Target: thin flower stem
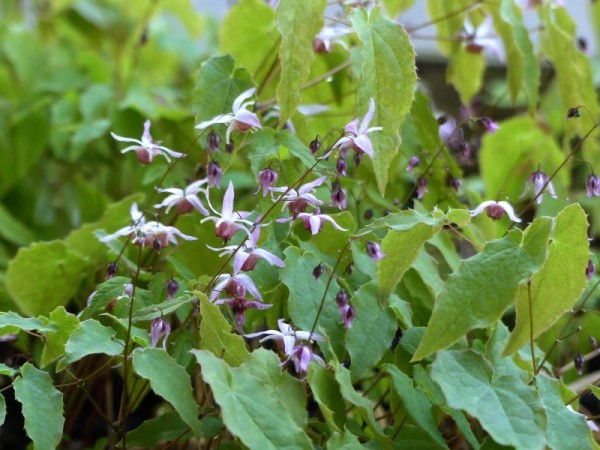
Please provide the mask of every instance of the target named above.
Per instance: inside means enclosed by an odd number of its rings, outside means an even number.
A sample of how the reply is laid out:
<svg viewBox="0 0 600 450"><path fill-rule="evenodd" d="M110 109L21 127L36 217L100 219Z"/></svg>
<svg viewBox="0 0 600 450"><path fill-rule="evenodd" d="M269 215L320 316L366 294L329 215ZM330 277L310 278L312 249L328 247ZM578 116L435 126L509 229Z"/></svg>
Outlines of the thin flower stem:
<svg viewBox="0 0 600 450"><path fill-rule="evenodd" d="M457 10L451 11L446 14L430 20L423 23L407 29L406 30L409 34L413 32L421 29L426 28L437 23L442 22L462 13L479 6L479 4L483 3L483 0L474 0L474 1Z"/></svg>

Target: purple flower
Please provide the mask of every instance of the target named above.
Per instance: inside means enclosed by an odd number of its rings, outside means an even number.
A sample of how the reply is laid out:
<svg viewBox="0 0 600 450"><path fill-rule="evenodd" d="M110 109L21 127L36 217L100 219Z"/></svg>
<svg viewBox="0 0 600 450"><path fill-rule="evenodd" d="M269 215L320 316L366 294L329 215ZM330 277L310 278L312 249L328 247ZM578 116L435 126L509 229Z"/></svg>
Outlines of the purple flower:
<svg viewBox="0 0 600 450"><path fill-rule="evenodd" d="M230 136L232 131L246 132L253 128L262 128L257 116L246 108L255 103L252 101L244 101L254 95L255 89L251 88L241 93L234 101L232 107L232 113L219 115L208 121L202 122L194 127L198 129L204 129L216 124L229 124L226 133L226 143L230 143Z"/></svg>
<svg viewBox="0 0 600 450"><path fill-rule="evenodd" d="M421 162L419 157L415 156L412 156L409 161L407 166L406 171L411 172L418 166L419 166Z"/></svg>
<svg viewBox="0 0 600 450"><path fill-rule="evenodd" d="M478 206L473 210L470 211L470 215L474 216L482 213L485 209L488 216L489 217L495 220L501 219L504 215L506 213L510 219L514 222L522 222L515 214L514 209L508 202L504 201L497 202L495 201L484 201Z"/></svg>
<svg viewBox="0 0 600 450"><path fill-rule="evenodd" d="M119 136L112 132L111 135L115 140L122 142L131 142L136 144L127 147L120 152L125 153L131 151L135 151L139 162L143 164L150 164L157 155L163 156L169 163L170 161L169 155L175 158L180 158L185 156L185 154L176 152L160 145L160 142L153 141L152 137L150 133L151 121L147 119L144 123L144 131L140 140L129 138Z"/></svg>
<svg viewBox="0 0 600 450"><path fill-rule="evenodd" d="M340 157L337 161L336 163L336 167L337 173L341 176L346 176L347 164L344 158Z"/></svg>
<svg viewBox="0 0 600 450"><path fill-rule="evenodd" d="M171 331L171 327L168 321L161 317L159 317L152 320L151 325L150 333L151 343L151 347L156 347L161 338L164 340L162 346L166 351L166 343Z"/></svg>
<svg viewBox="0 0 600 450"><path fill-rule="evenodd" d="M238 297L245 298L247 292L257 299L262 301L262 297L255 284L249 276L245 274L239 274L235 272L233 275L225 274L220 274L216 279L216 284L210 294L209 299L214 302L221 292L225 292L229 297Z"/></svg>
<svg viewBox="0 0 600 450"><path fill-rule="evenodd" d="M340 226L335 222L335 220L328 215L320 213L317 207L313 213L299 213L297 217L298 219L302 220L304 228L311 231L312 235L318 234L322 229L325 222L329 222L333 225L335 229L342 231L348 231ZM277 222L285 222L291 219L278 219Z"/></svg>
<svg viewBox="0 0 600 450"><path fill-rule="evenodd" d="M159 208L166 207L166 212L168 212L174 205L178 214L185 214L190 212L194 209L198 210L201 214L207 216L209 213L200 200L197 194L201 192L205 195L207 190L200 188L209 181L206 178L192 183L183 189L176 188L158 189L158 192L171 194L164 199L161 203L154 205L155 208Z"/></svg>
<svg viewBox="0 0 600 450"><path fill-rule="evenodd" d="M586 196L589 197L596 196L600 196L600 179L593 173L589 175L588 176L586 180Z"/></svg>
<svg viewBox="0 0 600 450"><path fill-rule="evenodd" d="M487 16L476 29L469 20L465 20L461 35L464 41L466 50L470 53L474 53L478 54L487 49L491 51L500 61L504 61L504 55L502 47L498 38L493 34L491 17Z"/></svg>
<svg viewBox="0 0 600 450"><path fill-rule="evenodd" d="M165 284L165 288L167 292L167 297L170 301L173 298L178 291L179 290L179 286L178 282L174 279L168 279Z"/></svg>
<svg viewBox="0 0 600 450"><path fill-rule="evenodd" d="M341 210L345 210L347 205L346 202L346 193L344 189L343 189L338 181L335 181L332 186L332 196L331 194L332 202L332 207L337 207Z"/></svg>
<svg viewBox="0 0 600 450"><path fill-rule="evenodd" d="M352 33L352 29L346 25L336 24L335 25L323 27L321 31L317 34L313 41L313 48L315 52L320 54L327 53L331 53L334 44L338 43L347 49L347 47L341 38L346 35Z"/></svg>
<svg viewBox="0 0 600 450"><path fill-rule="evenodd" d="M221 142L221 138L219 134L218 134L213 131L211 131L208 136L207 139L208 150L211 152L215 152L219 150Z"/></svg>
<svg viewBox="0 0 600 450"><path fill-rule="evenodd" d="M365 153L371 157L373 157L373 151L372 144L368 135L371 132L382 130L382 127L374 127L368 128L375 112L375 102L371 97L369 108L360 125L358 117L344 127L347 136L342 137L334 144L333 148L352 148L359 154ZM327 157L329 153L323 157L323 158Z"/></svg>
<svg viewBox="0 0 600 450"><path fill-rule="evenodd" d="M488 117L483 117L479 119L479 120L482 125L486 130L488 133L493 134L499 129L500 129L499 125L494 121Z"/></svg>
<svg viewBox="0 0 600 450"><path fill-rule="evenodd" d="M366 244L366 251L369 257L375 262L376 262L382 259L385 255L381 250L379 244L373 241L368 241Z"/></svg>
<svg viewBox="0 0 600 450"><path fill-rule="evenodd" d="M283 319L278 319L278 326L279 330L269 330L245 335L245 337L250 338L261 336L265 336L259 342L263 342L271 339L276 340L282 343L284 348L284 353L289 356L293 353L297 340L307 340L324 341L323 337L315 333L310 334L308 331L295 331L291 325L285 323Z"/></svg>
<svg viewBox="0 0 600 450"><path fill-rule="evenodd" d="M356 312L354 306L349 303L346 304L339 307L343 322L346 329L350 329L351 328L353 319L356 317Z"/></svg>
<svg viewBox="0 0 600 450"><path fill-rule="evenodd" d="M212 161L208 164L207 168L208 182L210 187L215 187L219 188L222 176L222 170L217 161Z"/></svg>
<svg viewBox="0 0 600 450"><path fill-rule="evenodd" d="M272 186L277 182L278 176L274 170L270 168L264 168L259 173L258 178L260 185L259 189L255 192L258 193L262 187L263 197L266 196Z"/></svg>
<svg viewBox="0 0 600 450"><path fill-rule="evenodd" d="M417 195L417 199L420 200L423 198L424 194L428 192L427 188L428 182L427 178L423 177L420 177L417 181L416 189Z"/></svg>
<svg viewBox="0 0 600 450"><path fill-rule="evenodd" d="M254 301L248 301L242 297L238 297L231 299L220 299L213 303L216 305L218 305L226 303L232 309L233 313L234 311L236 326L239 332L243 334L243 327L245 322L247 309L257 309L262 310L270 308L273 304L263 304L262 302Z"/></svg>
<svg viewBox="0 0 600 450"><path fill-rule="evenodd" d="M290 356L290 357L294 364L295 371L299 374L306 373L309 365L312 360L314 360L322 366L326 366L324 360L319 356L315 354L310 346L306 345L299 345L294 347Z"/></svg>
<svg viewBox="0 0 600 450"><path fill-rule="evenodd" d="M234 192L232 181L230 181L227 190L224 195L222 209L220 213L213 208L207 195L208 205L215 215L216 216L209 216L201 220L202 223L208 220L214 220L216 229L215 235L227 241L231 240L237 231L242 230L249 236L251 235L245 226L241 225L243 223L251 226L252 222L244 219L250 214L246 212L233 212Z"/></svg>
<svg viewBox="0 0 600 450"><path fill-rule="evenodd" d="M315 279L315 281L319 279L325 269L325 267L324 263L321 262L313 269L312 274Z"/></svg>
<svg viewBox="0 0 600 450"><path fill-rule="evenodd" d="M590 259L588 262L586 269L586 277L588 280L588 281L592 279L596 271L595 265L594 264L592 260Z"/></svg>
<svg viewBox="0 0 600 450"><path fill-rule="evenodd" d="M309 205L313 206L320 206L323 202L315 197L313 193L314 189L322 184L327 178L325 175L309 183L307 183L299 187L298 190L292 189L285 187L271 188L271 192L278 192L287 193L275 200L279 201L282 200L284 204L284 209L286 205L295 219L300 212L304 212Z"/></svg>
<svg viewBox="0 0 600 450"><path fill-rule="evenodd" d="M548 194L553 198L557 198L552 184L548 175L544 172L537 170L539 171L534 172L528 177L523 194L520 196L523 197L529 191L533 188L534 197L536 198L535 202L539 205L542 201L542 193L545 188L548 190Z"/></svg>

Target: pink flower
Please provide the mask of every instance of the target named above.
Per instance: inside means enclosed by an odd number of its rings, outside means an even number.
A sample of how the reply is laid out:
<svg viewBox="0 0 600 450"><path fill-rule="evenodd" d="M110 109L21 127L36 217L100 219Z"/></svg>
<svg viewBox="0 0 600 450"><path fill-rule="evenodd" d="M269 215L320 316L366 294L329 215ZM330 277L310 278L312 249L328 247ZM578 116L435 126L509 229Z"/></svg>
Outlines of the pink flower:
<svg viewBox="0 0 600 450"><path fill-rule="evenodd" d="M344 25L337 24L335 25L323 27L313 40L313 48L316 53L331 53L334 44L339 43L342 47L347 48L346 44L340 39L344 36L352 33L352 29Z"/></svg>
<svg viewBox="0 0 600 450"><path fill-rule="evenodd" d="M504 201L497 202L495 201L484 201L477 207L469 212L472 217L481 213L486 209L487 216L495 220L501 219L504 215L506 213L510 219L514 222L522 222L516 215L512 206L508 202Z"/></svg>
<svg viewBox="0 0 600 450"><path fill-rule="evenodd" d="M131 142L136 144L127 147L120 152L125 153L131 151L135 151L139 162L143 164L148 164L152 162L155 156L159 155L164 157L169 163L170 161L169 155L175 158L180 158L185 156L185 154L176 152L160 145L160 142L153 141L152 137L150 133L151 121L147 119L144 123L144 131L140 140L129 138L119 136L112 132L111 135L115 140L122 142Z"/></svg>
<svg viewBox="0 0 600 450"><path fill-rule="evenodd" d="M299 213L297 218L302 220L304 228L311 231L312 235L318 234L322 229L325 222L329 222L333 225L335 229L342 231L347 231L347 229L340 227L335 221L335 220L328 215L320 213L317 207L313 213ZM286 219L278 219L277 222L284 222L292 219L290 218Z"/></svg>
<svg viewBox="0 0 600 450"><path fill-rule="evenodd" d="M163 339L163 347L166 351L166 343L171 331L171 327L168 321L161 317L159 317L152 320L151 325L150 335L151 341L151 347L156 347L161 338Z"/></svg>
<svg viewBox="0 0 600 450"><path fill-rule="evenodd" d="M312 193L316 187L320 186L327 178L325 175L309 183L307 183L299 187L298 190L292 189L288 189L287 187L271 188L272 192L288 192L277 199L277 201L282 200L284 204L284 209L286 205L295 218L300 212L304 212L309 205L314 206L320 206L323 202L315 197Z"/></svg>
<svg viewBox="0 0 600 450"><path fill-rule="evenodd" d="M201 220L202 223L208 220L212 220L215 222L216 230L215 235L227 241L231 240L237 231L242 230L250 237L250 233L242 224L252 225L252 222L244 219L250 214L247 212L233 212L234 192L232 181L230 181L226 192L223 199L222 209L220 213L213 208L207 195L208 205L215 215L216 216L209 216Z"/></svg>
<svg viewBox="0 0 600 450"><path fill-rule="evenodd" d="M143 215L139 210L136 202L133 202L130 208L130 215L132 224L122 228L110 235L105 236L99 239L102 242L108 242L117 238L117 237L130 235L135 238L139 233L141 229L145 223L145 219Z"/></svg>
<svg viewBox="0 0 600 450"><path fill-rule="evenodd" d="M589 175L588 176L586 180L586 196L589 197L596 196L600 196L600 179L593 173Z"/></svg>
<svg viewBox="0 0 600 450"><path fill-rule="evenodd" d="M342 137L334 144L333 148L352 148L359 154L365 153L371 157L373 157L373 150L371 141L368 134L372 132L382 130L382 127L374 127L368 128L375 112L375 102L371 97L369 108L360 125L358 117L344 127L347 136ZM330 152L322 157L323 158L328 157Z"/></svg>
<svg viewBox="0 0 600 450"><path fill-rule="evenodd" d="M500 61L504 61L504 55L502 47L498 38L493 32L492 25L492 20L490 16L487 16L476 29L469 20L465 20L462 34L462 38L464 39L466 50L471 53L480 53L486 49L490 50Z"/></svg>
<svg viewBox="0 0 600 450"><path fill-rule="evenodd" d="M479 119L479 120L488 133L493 134L498 130L500 129L500 126L494 121L488 117L483 117Z"/></svg>
<svg viewBox="0 0 600 450"><path fill-rule="evenodd" d="M161 203L154 205L155 208L159 208L166 207L166 212L168 212L174 205L178 214L185 214L190 212L194 209L198 210L201 214L207 216L209 213L200 200L197 194L203 192L206 196L206 190L200 187L207 183L207 179L202 179L192 183L183 189L176 188L158 189L158 192L171 194L164 199Z"/></svg>
<svg viewBox="0 0 600 450"><path fill-rule="evenodd" d="M257 116L246 108L255 103L252 101L244 101L254 95L255 89L251 88L241 93L234 101L232 107L232 113L228 113L219 115L208 121L202 122L194 127L198 129L204 129L216 124L229 124L226 133L226 143L230 143L230 136L232 131L246 132L253 128L262 128Z"/></svg>
<svg viewBox="0 0 600 450"><path fill-rule="evenodd" d="M381 250L379 244L373 241L368 241L366 244L366 251L369 257L375 262L379 261L385 257L385 255Z"/></svg>
<svg viewBox="0 0 600 450"><path fill-rule="evenodd" d="M542 200L542 193L544 189L547 189L550 196L554 198L557 198L552 184L549 177L546 173L539 171L534 172L528 177L523 194L520 196L523 197L529 191L533 188L533 192L536 199L536 204L541 204Z"/></svg>
<svg viewBox="0 0 600 450"><path fill-rule="evenodd" d="M215 286L208 297L213 302L218 297L221 292L224 292L231 297L238 297L245 298L247 292L257 299L262 301L262 297L255 284L249 276L245 274L239 274L235 271L233 275L226 274L222 274L217 277Z"/></svg>
<svg viewBox="0 0 600 450"><path fill-rule="evenodd" d="M220 299L213 303L216 305L218 305L226 303L231 308L235 315L236 326L241 333L243 333L243 327L245 322L247 309L257 309L262 310L270 308L273 304L263 304L262 302L254 301L248 301L242 297L238 297L231 299Z"/></svg>
<svg viewBox="0 0 600 450"><path fill-rule="evenodd" d="M304 345L299 345L294 348L289 359L293 360L295 371L299 374L306 373L309 365L312 360L314 360L322 366L326 366L324 360L319 356L315 354L310 346Z"/></svg>
<svg viewBox="0 0 600 450"><path fill-rule="evenodd" d="M272 186L277 182L278 176L274 170L270 168L264 168L259 173L258 178L260 185L256 193L257 193L262 189L263 193L263 197L266 196Z"/></svg>
<svg viewBox="0 0 600 450"><path fill-rule="evenodd" d="M261 336L265 336L259 342L263 342L271 339L276 340L282 343L284 347L284 353L289 356L293 353L297 340L307 340L324 341L323 337L315 333L310 334L309 332L303 331L295 331L291 325L284 323L284 319L278 319L278 325L279 331L275 330L268 330L256 333L246 334L245 337L250 338Z"/></svg>

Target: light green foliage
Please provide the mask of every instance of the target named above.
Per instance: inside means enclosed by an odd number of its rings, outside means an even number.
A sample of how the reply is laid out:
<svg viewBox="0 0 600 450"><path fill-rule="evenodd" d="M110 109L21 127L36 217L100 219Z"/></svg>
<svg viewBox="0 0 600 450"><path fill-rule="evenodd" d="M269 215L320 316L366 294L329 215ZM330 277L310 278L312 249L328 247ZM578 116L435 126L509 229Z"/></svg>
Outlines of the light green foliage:
<svg viewBox="0 0 600 450"><path fill-rule="evenodd" d="M57 330L55 326L49 323L43 318L23 317L16 313L12 312L6 312L4 313L0 313L0 329L2 329L2 334L6 334L10 332L14 332L16 330L23 330L30 331L34 330L43 331L55 331Z"/></svg>
<svg viewBox="0 0 600 450"><path fill-rule="evenodd" d="M65 345L71 334L79 325L80 323L76 316L67 312L63 307L59 307L50 313L49 318L52 324L56 327L56 331L51 331L47 333L45 343L40 362L40 366L44 367L53 362L64 355L65 351Z"/></svg>
<svg viewBox="0 0 600 450"><path fill-rule="evenodd" d="M92 319L89 319L82 322L71 334L65 345L65 356L57 363L57 370L61 371L69 364L79 360L88 355L97 354L104 354L110 356L115 356L121 354L124 348L124 344L121 340L114 338L115 332L112 328L107 327Z"/></svg>
<svg viewBox="0 0 600 450"><path fill-rule="evenodd" d="M343 434L333 433L331 437L327 443L327 450L359 450L364 448L360 443L355 435L354 435L347 430L345 430Z"/></svg>
<svg viewBox="0 0 600 450"><path fill-rule="evenodd" d="M415 0L383 0L384 5L387 13L389 17L394 18L400 13L407 10L411 8L415 2Z"/></svg>
<svg viewBox="0 0 600 450"><path fill-rule="evenodd" d="M279 55L279 60L281 67L281 75L279 84L277 88L277 97L280 109L279 125L280 129L293 114L300 102L300 90L310 73L310 67L315 55L313 48L313 40L323 25L323 15L327 2L326 0L307 0L300 2L293 0L280 0L277 10L277 25L282 37Z"/></svg>
<svg viewBox="0 0 600 450"><path fill-rule="evenodd" d="M199 299L201 315L200 334L200 349L209 351L233 367L237 367L247 359L249 355L246 345L242 337L231 332L232 326L223 316L218 307L212 304L204 294L196 293Z"/></svg>
<svg viewBox="0 0 600 450"><path fill-rule="evenodd" d="M432 405L424 391L419 387L415 387L411 379L396 367L386 363L383 367L391 376L394 388L401 400L406 411L419 427L426 431L437 444L438 448L446 448L445 442L437 428L437 425L432 414Z"/></svg>
<svg viewBox="0 0 600 450"><path fill-rule="evenodd" d="M524 383L517 377L510 375L495 376L492 366L479 354L469 350L467 351L443 351L438 353L432 367L432 377L440 386L450 407L464 410L472 416L477 417L482 426L492 437L498 443L525 449L542 449L545 444L546 413L535 388Z"/></svg>
<svg viewBox="0 0 600 450"><path fill-rule="evenodd" d="M519 286L541 267L546 256L547 245L552 225L550 219L538 219L529 227L524 235L518 230L511 231L505 238L491 242L477 255L463 262L458 271L449 278L444 289L438 297L424 337L412 359L417 361L439 350L446 348L455 342L468 331L494 324L515 299Z"/></svg>
<svg viewBox="0 0 600 450"><path fill-rule="evenodd" d="M6 416L6 403L3 395L0 394L0 425L4 424L4 423Z"/></svg>
<svg viewBox="0 0 600 450"><path fill-rule="evenodd" d="M516 303L517 318L515 327L503 354L510 354L516 351L530 340L530 328L531 320L529 312L530 293L533 318L533 338L537 337L551 326L566 312L572 307L579 298L587 283L585 271L589 257L589 242L587 238L588 222L584 211L579 204L574 204L564 209L557 217L553 235L548 247L549 253L545 263L540 270L533 278L530 289L525 285L520 287Z"/></svg>
<svg viewBox="0 0 600 450"><path fill-rule="evenodd" d="M141 377L149 381L153 391L169 402L178 413L182 419L193 431L196 436L201 436L200 422L198 418L199 409L194 399L190 377L183 367L179 366L172 357L167 354L163 349L153 348L138 349L133 352L133 369Z"/></svg>
<svg viewBox="0 0 600 450"><path fill-rule="evenodd" d="M351 367L352 377L355 381L366 373L365 372L377 364L387 349L388 349L398 327L396 318L392 310L379 304L377 286L375 282L371 282L362 286L354 295L350 302L356 308L356 317L352 322L352 326L346 333L346 345L352 361Z"/></svg>
<svg viewBox="0 0 600 450"><path fill-rule="evenodd" d="M485 70L485 63L483 53L471 53L467 51L465 47L458 47L449 62L447 74L447 78L454 86L460 95L462 102L468 104L475 95L481 90L483 83L483 77Z"/></svg>
<svg viewBox="0 0 600 450"><path fill-rule="evenodd" d="M49 374L38 369L29 363L25 363L21 368L19 377L15 380L13 385L16 400L22 405L22 412L25 419L25 431L32 441L35 449L52 449L57 447L62 438L64 422L63 411L63 394L55 388Z"/></svg>
<svg viewBox="0 0 600 450"><path fill-rule="evenodd" d="M286 373L281 373L277 356L272 352L258 348L240 367L232 368L211 353L203 350L193 350L202 370L202 377L210 385L216 400L223 412L223 420L227 428L247 446L251 448L271 449L284 448L312 449L311 441L302 429L306 423L305 398L304 390L301 383Z"/></svg>
<svg viewBox="0 0 600 450"><path fill-rule="evenodd" d="M26 245L35 239L33 233L22 223L11 214L4 206L0 204L0 236L10 242L19 245Z"/></svg>
<svg viewBox="0 0 600 450"><path fill-rule="evenodd" d="M339 389L332 372L318 364L310 364L307 379L316 402L317 402L326 422L331 429L338 432L343 429L345 422L345 417L344 402Z"/></svg>
<svg viewBox="0 0 600 450"><path fill-rule="evenodd" d="M358 116L362 118L368 109L370 99L374 99L376 108L370 126L382 126L383 130L374 132L369 135L374 151L373 167L379 190L383 196L388 180L389 164L398 151L400 140L400 130L404 119L412 104L416 79L414 49L407 34L403 28L386 17L376 8L368 14L364 9L358 8L350 15L350 20L359 38L363 44L362 55L361 79L358 91Z"/></svg>

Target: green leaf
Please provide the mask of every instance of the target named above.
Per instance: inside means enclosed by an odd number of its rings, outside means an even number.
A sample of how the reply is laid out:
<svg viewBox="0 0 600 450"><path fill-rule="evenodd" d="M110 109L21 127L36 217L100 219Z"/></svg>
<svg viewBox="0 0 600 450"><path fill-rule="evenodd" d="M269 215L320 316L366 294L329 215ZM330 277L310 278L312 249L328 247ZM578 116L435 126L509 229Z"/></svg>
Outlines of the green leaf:
<svg viewBox="0 0 600 450"><path fill-rule="evenodd" d="M171 300L166 300L160 303L152 305L142 308L135 312L134 317L134 321L145 321L152 320L155 318L168 315L176 311L183 306L193 303L196 299L194 296L188 295L182 295L184 296L177 297Z"/></svg>
<svg viewBox="0 0 600 450"><path fill-rule="evenodd" d="M29 363L25 363L20 370L21 376L16 379L13 384L15 397L22 405L22 412L25 419L25 430L34 443L34 448L45 449L51 449L56 448L62 439L65 420L63 416L63 394L54 387L51 377L47 372L39 370Z"/></svg>
<svg viewBox="0 0 600 450"><path fill-rule="evenodd" d="M593 385L589 385L588 387L592 393L596 398L600 400L600 387L595 386Z"/></svg>
<svg viewBox="0 0 600 450"><path fill-rule="evenodd" d="M45 343L40 362L40 366L44 367L53 362L64 355L65 351L65 345L71 334L80 324L79 320L75 315L68 313L63 307L59 307L51 312L49 318L52 324L56 326L56 331L47 332Z"/></svg>
<svg viewBox="0 0 600 450"><path fill-rule="evenodd" d="M441 448L447 448L445 442L437 428L437 424L433 418L432 409L432 405L424 391L420 388L413 385L413 381L396 367L390 364L384 364L383 367L390 375L393 383L394 389L399 396L407 412L417 425L426 431L438 445Z"/></svg>
<svg viewBox="0 0 600 450"><path fill-rule="evenodd" d="M331 371L324 367L318 364L311 364L308 371L307 378L315 400L318 404L320 409L327 424L333 431L339 432L343 429L345 422L345 414L343 398L340 393L339 388Z"/></svg>
<svg viewBox="0 0 600 450"><path fill-rule="evenodd" d="M203 350L192 350L201 366L203 379L210 385L216 401L220 406L224 423L229 431L240 439L249 448L271 449L284 448L313 449L313 445L303 429L306 423L306 396L302 384L287 373L281 372L279 359L274 353L263 349L257 349L240 367L232 368L211 353Z"/></svg>
<svg viewBox="0 0 600 450"><path fill-rule="evenodd" d="M359 394L353 387L351 379L351 373L339 363L335 361L334 365L335 373L335 378L339 385L341 396L348 402L353 405L360 417L367 422L372 431L376 434L377 439L385 448L389 446L389 439L384 435L382 430L373 413L373 403L367 398Z"/></svg>
<svg viewBox="0 0 600 450"><path fill-rule="evenodd" d="M25 246L35 239L34 234L23 224L16 218L11 213L7 208L0 204L0 236L9 242L21 246Z"/></svg>
<svg viewBox="0 0 600 450"><path fill-rule="evenodd" d="M137 349L133 353L133 369L141 377L150 381L151 388L158 395L168 401L179 414L183 420L193 431L198 438L201 434L200 423L198 418L199 408L194 399L190 377L183 367L179 366L171 356L163 349L153 348Z"/></svg>
<svg viewBox="0 0 600 450"><path fill-rule="evenodd" d="M223 359L228 365L236 367L240 365L248 358L249 354L242 336L231 333L232 326L223 316L217 306L210 302L206 296L200 293L196 293L200 301L200 311L202 318L200 326L200 340L199 349L208 350L216 356Z"/></svg>
<svg viewBox="0 0 600 450"><path fill-rule="evenodd" d="M198 122L209 120L220 114L227 113L231 113L233 102L239 94L253 86L250 74L244 68L236 68L234 60L230 55L214 57L202 63L198 75L196 87L194 94L194 110L197 123Z"/></svg>
<svg viewBox="0 0 600 450"><path fill-rule="evenodd" d="M376 365L389 347L398 327L396 318L391 309L379 306L376 282L369 282L356 291L350 302L356 310L356 316L352 323L352 327L346 333L346 346L352 360L351 369L353 380L357 380L364 375L366 371Z"/></svg>
<svg viewBox="0 0 600 450"><path fill-rule="evenodd" d="M12 378L17 372L18 371L10 367L3 363L0 363L0 375L3 375L8 376Z"/></svg>
<svg viewBox="0 0 600 450"><path fill-rule="evenodd" d="M366 448L359 442L358 438L347 430L345 429L343 434L339 434L338 432L334 432L330 438L327 443L327 450L360 450Z"/></svg>
<svg viewBox="0 0 600 450"><path fill-rule="evenodd" d="M449 62L446 78L453 85L457 91L463 104L470 104L471 100L481 89L483 82L483 77L485 70L485 62L483 53L474 53L468 52L464 46L460 46L451 56Z"/></svg>
<svg viewBox="0 0 600 450"><path fill-rule="evenodd" d="M394 18L402 12L407 10L411 8L415 2L415 0L382 0L389 17Z"/></svg>
<svg viewBox="0 0 600 450"><path fill-rule="evenodd" d="M379 9L373 9L369 14L364 8L355 8L350 17L350 21L363 45L362 55L361 79L358 91L358 111L363 114L367 111L371 99L375 100L375 112L370 126L382 126L383 130L374 132L369 135L374 151L373 165L379 191L383 196L388 180L388 172L391 161L397 153L400 145L400 132L404 118L408 112L413 101L414 89L417 79L415 69L415 53L407 33L401 26L383 15Z"/></svg>
<svg viewBox="0 0 600 450"><path fill-rule="evenodd" d="M545 408L548 420L546 430L547 443L549 448L560 450L576 449L581 450L598 448L592 444L592 435L584 416L567 407L561 397L561 382L543 375L536 377L536 385L539 391L542 402Z"/></svg>
<svg viewBox="0 0 600 450"><path fill-rule="evenodd" d="M271 53L275 53L277 43L279 36L275 24L275 14L272 8L260 0L241 0L231 7L221 26L219 39L221 52L225 54L231 54L240 65L245 67L255 78L262 70L266 71L271 63L268 59Z"/></svg>
<svg viewBox="0 0 600 450"><path fill-rule="evenodd" d="M555 230L549 248L549 255L541 270L534 276L531 285L531 300L533 319L533 335L534 339L553 325L565 312L569 311L580 297L587 284L585 271L590 255L587 235L588 225L586 213L577 202L567 207L557 216ZM512 354L524 345L530 340L529 294L527 285L523 285L520 289L516 304L516 324L504 351L504 355Z"/></svg>
<svg viewBox="0 0 600 450"><path fill-rule="evenodd" d="M79 360L88 355L97 354L104 354L110 356L115 356L121 354L124 348L124 344L121 340L114 338L115 332L112 328L104 326L95 320L91 319L82 322L78 328L74 330L65 345L65 356L57 363L57 371L61 371L69 364Z"/></svg>
<svg viewBox="0 0 600 450"><path fill-rule="evenodd" d="M30 317L23 317L16 313L9 311L11 312L6 312L0 313L0 329L15 329L30 331L36 330L41 331L56 331L56 327L54 325L43 322L39 319Z"/></svg>
<svg viewBox="0 0 600 450"><path fill-rule="evenodd" d="M542 404L535 388L526 384L517 377L504 375L496 377L490 365L480 354L470 351L440 351L432 365L432 377L440 386L450 407L464 410L479 421L481 425L492 437L498 443L525 449L536 449L543 448L545 444L545 436L546 418Z"/></svg>
<svg viewBox="0 0 600 450"><path fill-rule="evenodd" d="M4 396L1 393L0 396L0 426L3 425L6 418L6 404Z"/></svg>
<svg viewBox="0 0 600 450"><path fill-rule="evenodd" d="M300 2L293 0L280 0L277 10L277 26L282 37L282 41L279 56L279 60L281 67L281 75L280 82L277 88L277 98L280 109L279 125L280 129L289 118L293 115L301 100L300 90L310 73L310 67L315 55L313 48L313 40L322 27L324 22L323 15L328 0L307 0Z"/></svg>
<svg viewBox="0 0 600 450"><path fill-rule="evenodd" d="M377 277L381 296L385 299L389 297L397 285L401 280L404 274L416 260L426 241L432 238L442 228L442 223L438 222L435 226L428 223L417 222L414 226L403 231L399 231L389 230L381 244L381 250L386 256L377 263Z"/></svg>
<svg viewBox="0 0 600 450"><path fill-rule="evenodd" d="M58 307L66 305L69 299L75 295L78 290L80 281L88 265L87 260L71 250L61 241L35 243L26 248L21 248L8 267L6 285L9 292L18 308L27 315L32 315L46 314Z"/></svg>
<svg viewBox="0 0 600 450"><path fill-rule="evenodd" d="M166 441L174 441L178 439L185 440L191 437L190 427L183 421L178 413L174 411L168 412L155 418L147 420L134 430L128 432L126 438L127 445L131 447L156 448L159 443Z"/></svg>
<svg viewBox="0 0 600 450"><path fill-rule="evenodd" d="M412 360L417 361L437 351L448 347L472 329L486 327L498 321L506 309L514 300L520 284L525 281L540 268L546 256L548 241L552 227L552 220L548 218L538 218L529 226L524 235L518 230L513 230L503 239L492 241L477 255L463 262L458 271L447 280L445 287L437 299L424 336Z"/></svg>

